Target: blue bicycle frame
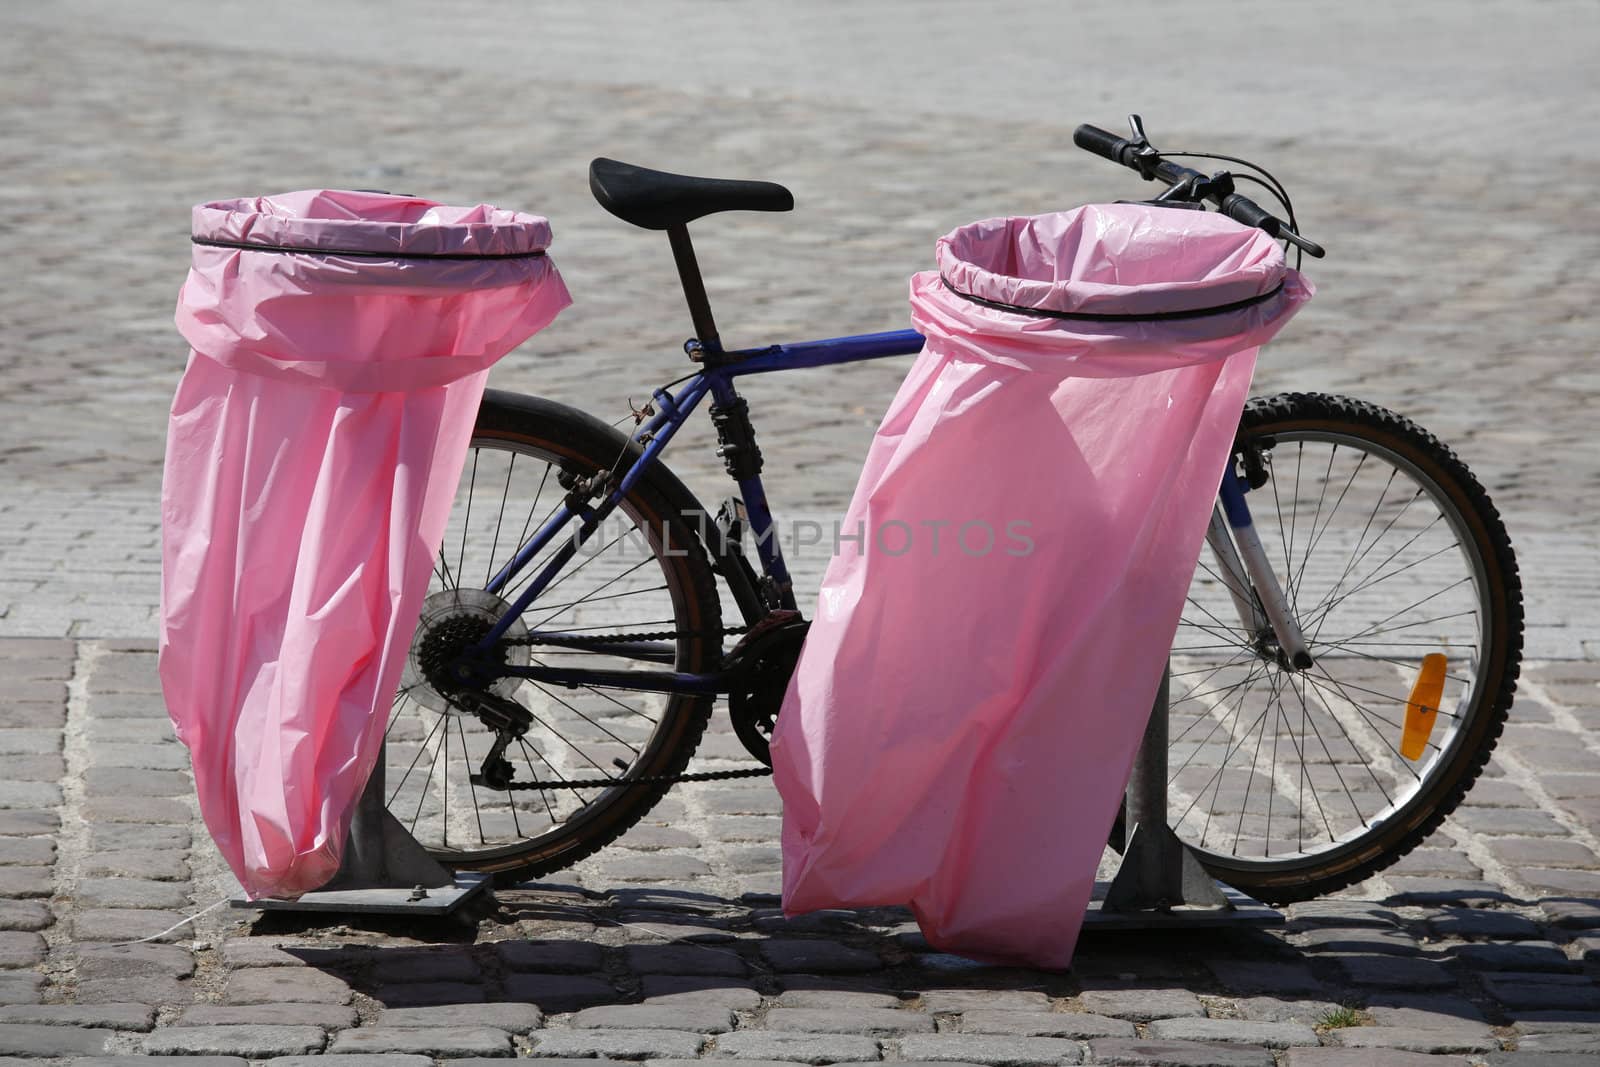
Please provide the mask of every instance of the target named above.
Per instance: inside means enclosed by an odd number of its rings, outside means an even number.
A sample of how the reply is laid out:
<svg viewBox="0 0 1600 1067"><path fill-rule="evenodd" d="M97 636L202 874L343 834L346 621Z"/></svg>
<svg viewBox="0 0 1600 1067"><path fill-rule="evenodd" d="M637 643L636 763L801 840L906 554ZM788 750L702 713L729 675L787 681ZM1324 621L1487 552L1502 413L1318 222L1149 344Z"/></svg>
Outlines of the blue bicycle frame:
<svg viewBox="0 0 1600 1067"><path fill-rule="evenodd" d="M576 520L576 526L512 603L508 611L474 649L485 654L543 592L658 459L682 425L709 394L716 408L732 408L740 401L732 380L740 376L833 365L916 353L924 341L914 330L899 330L726 352L693 340L685 346L705 359L706 368L683 383L675 394L664 387L652 393L656 412L632 434L643 449L600 500L591 504L574 491L566 499L507 564L486 584L487 592L499 594ZM585 685L665 692L721 692L728 688L720 676L662 672L589 670L499 665L496 674L524 677L563 686ZM736 478L762 570L778 591L781 608L796 608L791 583L760 474L754 471ZM609 643L607 652L646 660L671 659L670 646L641 643L634 645ZM559 635L571 643L573 635Z"/></svg>

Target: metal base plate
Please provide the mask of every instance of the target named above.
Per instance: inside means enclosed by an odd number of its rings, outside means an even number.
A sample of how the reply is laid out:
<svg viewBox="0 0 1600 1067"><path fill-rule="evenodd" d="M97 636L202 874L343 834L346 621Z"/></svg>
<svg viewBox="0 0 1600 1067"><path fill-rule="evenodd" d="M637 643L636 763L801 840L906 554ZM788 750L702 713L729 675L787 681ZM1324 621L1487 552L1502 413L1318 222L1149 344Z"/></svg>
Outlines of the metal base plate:
<svg viewBox="0 0 1600 1067"><path fill-rule="evenodd" d="M309 892L294 900L262 899L250 900L242 896L231 898L230 905L235 908L275 912L307 912L441 916L449 914L473 897L487 890L491 882L490 875L474 872L456 872L454 885L419 890L411 888L380 888Z"/></svg>
<svg viewBox="0 0 1600 1067"><path fill-rule="evenodd" d="M1228 908L1207 908L1183 907L1171 909L1123 912L1104 911L1102 906L1109 882L1097 882L1093 898L1086 912L1083 928L1086 932L1125 930L1202 929L1242 926L1276 926L1285 924L1285 915L1231 887L1218 883L1218 888L1232 906Z"/></svg>

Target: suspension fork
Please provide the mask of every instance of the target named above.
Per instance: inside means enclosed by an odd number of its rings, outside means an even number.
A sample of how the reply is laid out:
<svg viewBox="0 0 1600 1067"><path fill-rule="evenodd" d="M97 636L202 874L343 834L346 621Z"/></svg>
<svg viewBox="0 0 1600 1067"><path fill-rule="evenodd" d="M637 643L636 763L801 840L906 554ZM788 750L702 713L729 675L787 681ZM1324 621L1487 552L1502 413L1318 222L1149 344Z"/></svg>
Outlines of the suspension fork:
<svg viewBox="0 0 1600 1067"><path fill-rule="evenodd" d="M1270 627L1288 664L1297 670L1308 670L1313 664L1304 636L1295 618L1254 526L1245 498L1248 484L1235 470L1231 459L1222 480L1206 539L1218 561L1221 577L1232 599L1241 624L1248 634L1260 636Z"/></svg>

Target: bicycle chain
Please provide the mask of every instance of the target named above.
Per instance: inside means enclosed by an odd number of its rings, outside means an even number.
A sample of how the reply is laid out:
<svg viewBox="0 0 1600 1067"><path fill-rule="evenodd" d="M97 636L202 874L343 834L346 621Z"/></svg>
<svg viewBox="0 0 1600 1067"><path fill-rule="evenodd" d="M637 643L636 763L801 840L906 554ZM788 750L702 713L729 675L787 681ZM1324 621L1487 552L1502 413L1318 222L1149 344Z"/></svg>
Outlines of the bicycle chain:
<svg viewBox="0 0 1600 1067"><path fill-rule="evenodd" d="M634 785L727 780L771 776L772 768L763 766L710 772L698 772L673 775L652 775L629 779L609 778L554 782L509 782L503 789L508 792L520 791L568 790L590 788L607 788L619 785ZM563 643L612 644L710 636L710 631L699 632L657 631L651 632L583 637L573 636L565 640L528 637L502 639L505 644L523 646L550 645L561 647ZM719 636L736 636L749 632L749 626L721 627Z"/></svg>

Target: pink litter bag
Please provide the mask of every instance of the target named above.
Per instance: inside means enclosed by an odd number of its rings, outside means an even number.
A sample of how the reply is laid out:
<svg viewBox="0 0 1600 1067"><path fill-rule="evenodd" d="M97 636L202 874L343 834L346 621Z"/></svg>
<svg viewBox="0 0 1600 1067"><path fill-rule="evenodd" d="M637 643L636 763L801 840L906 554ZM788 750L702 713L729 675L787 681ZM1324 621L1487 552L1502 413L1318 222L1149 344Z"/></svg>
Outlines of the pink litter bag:
<svg viewBox="0 0 1600 1067"><path fill-rule="evenodd" d="M991 219L960 228L937 242L937 269L911 279L912 320L927 342L879 426L825 576L806 644L778 720L772 750L783 807L784 911L909 904L931 945L974 958L1060 968L1069 965L1100 857L1163 671L1253 371L1256 352L1313 292L1269 236L1216 214L1120 203L1028 218Z"/></svg>
<svg viewBox="0 0 1600 1067"><path fill-rule="evenodd" d="M489 366L555 317L571 300L545 250L551 238L546 219L482 205L466 208L389 194L320 190L206 204L193 209L193 263L179 298L176 320L192 350L171 409L163 487L160 678L171 719L191 754L202 816L248 896L294 896L324 884L339 866L351 813L380 751L386 721L454 495Z"/></svg>

